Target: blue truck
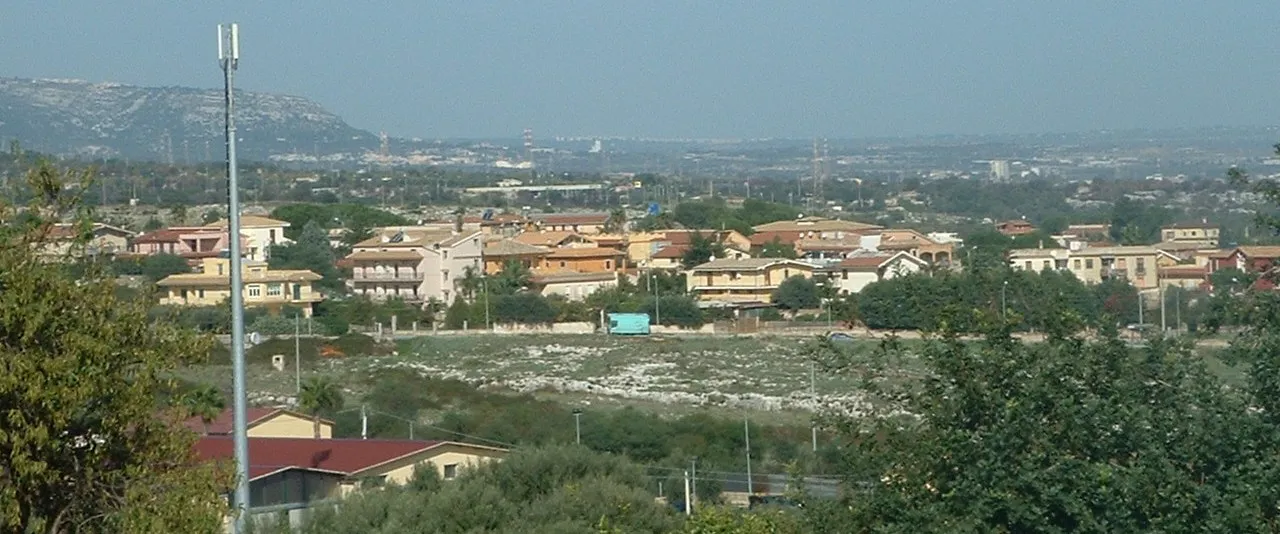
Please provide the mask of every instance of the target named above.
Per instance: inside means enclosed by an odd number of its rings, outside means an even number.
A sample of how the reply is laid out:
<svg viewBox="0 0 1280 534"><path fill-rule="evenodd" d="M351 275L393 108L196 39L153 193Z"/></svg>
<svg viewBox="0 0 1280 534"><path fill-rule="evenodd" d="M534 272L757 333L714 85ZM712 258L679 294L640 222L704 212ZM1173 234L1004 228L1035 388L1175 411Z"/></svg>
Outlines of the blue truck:
<svg viewBox="0 0 1280 534"><path fill-rule="evenodd" d="M650 335L650 316L646 313L611 313L607 315L608 321L608 333L612 335Z"/></svg>

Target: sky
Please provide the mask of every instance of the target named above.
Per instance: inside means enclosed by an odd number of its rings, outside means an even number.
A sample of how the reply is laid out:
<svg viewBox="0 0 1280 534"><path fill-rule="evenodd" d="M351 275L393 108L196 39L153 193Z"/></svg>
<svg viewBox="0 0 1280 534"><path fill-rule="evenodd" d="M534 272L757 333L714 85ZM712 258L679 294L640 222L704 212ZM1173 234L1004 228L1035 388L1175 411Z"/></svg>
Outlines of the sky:
<svg viewBox="0 0 1280 534"><path fill-rule="evenodd" d="M238 88L311 97L357 127L407 138L517 137L526 126L537 136L615 136L670 138L853 137L1068 132L1114 129L1276 124L1275 92L1280 86L1280 6L1264 1L1169 2L1165 0L934 0L837 0L720 2L707 0L485 1L355 0L187 1L131 0L107 9L100 0L7 0L0 18L0 76L85 79L143 85L221 87L221 73L216 64L216 23L235 21L241 24L242 57Z"/></svg>

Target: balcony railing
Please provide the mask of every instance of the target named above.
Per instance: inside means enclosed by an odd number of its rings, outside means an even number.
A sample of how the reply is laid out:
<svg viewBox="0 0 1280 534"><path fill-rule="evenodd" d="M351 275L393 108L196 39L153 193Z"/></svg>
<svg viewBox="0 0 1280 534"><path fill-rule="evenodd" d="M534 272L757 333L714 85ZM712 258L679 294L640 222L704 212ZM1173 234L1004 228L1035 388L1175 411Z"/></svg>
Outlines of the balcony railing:
<svg viewBox="0 0 1280 534"><path fill-rule="evenodd" d="M362 273L357 271L352 274L352 281L363 282L394 281L413 282L420 282L425 278L422 272L410 272L390 273L386 272L380 273Z"/></svg>

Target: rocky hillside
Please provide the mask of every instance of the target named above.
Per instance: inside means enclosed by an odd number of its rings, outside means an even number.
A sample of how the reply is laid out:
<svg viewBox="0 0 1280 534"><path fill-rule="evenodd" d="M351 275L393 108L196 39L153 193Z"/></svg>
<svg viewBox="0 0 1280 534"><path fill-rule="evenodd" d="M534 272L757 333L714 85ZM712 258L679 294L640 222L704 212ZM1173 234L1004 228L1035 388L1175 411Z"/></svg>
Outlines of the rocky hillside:
<svg viewBox="0 0 1280 534"><path fill-rule="evenodd" d="M64 80L0 78L0 140L18 139L25 147L49 153L87 157L111 156L160 161L172 160L177 163L221 160L223 149L223 114L222 91L174 87L142 87L119 84ZM301 153L323 155L377 148L378 136L352 127L316 103L301 97L237 91L237 120L241 159L266 160L270 155Z"/></svg>

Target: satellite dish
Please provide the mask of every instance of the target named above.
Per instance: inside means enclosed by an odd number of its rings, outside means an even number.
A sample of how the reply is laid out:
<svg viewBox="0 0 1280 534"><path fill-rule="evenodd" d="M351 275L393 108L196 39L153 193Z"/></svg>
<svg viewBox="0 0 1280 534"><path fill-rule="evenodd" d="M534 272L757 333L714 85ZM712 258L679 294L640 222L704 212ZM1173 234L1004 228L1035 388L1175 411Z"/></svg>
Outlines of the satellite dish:
<svg viewBox="0 0 1280 534"><path fill-rule="evenodd" d="M249 332L246 337L246 345L251 346L259 344L261 340L261 335L257 332Z"/></svg>

